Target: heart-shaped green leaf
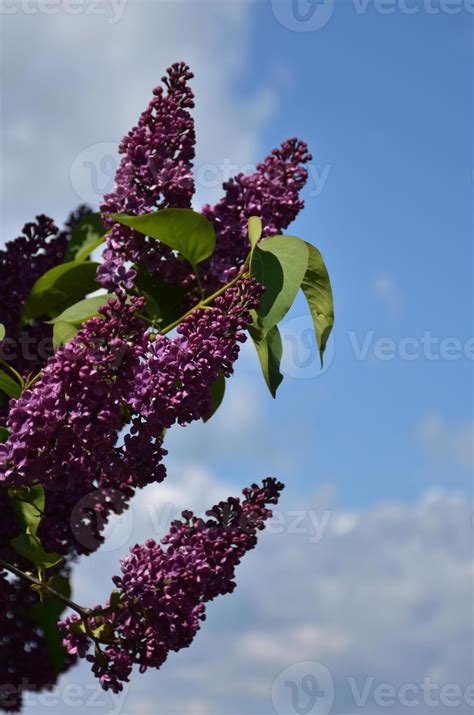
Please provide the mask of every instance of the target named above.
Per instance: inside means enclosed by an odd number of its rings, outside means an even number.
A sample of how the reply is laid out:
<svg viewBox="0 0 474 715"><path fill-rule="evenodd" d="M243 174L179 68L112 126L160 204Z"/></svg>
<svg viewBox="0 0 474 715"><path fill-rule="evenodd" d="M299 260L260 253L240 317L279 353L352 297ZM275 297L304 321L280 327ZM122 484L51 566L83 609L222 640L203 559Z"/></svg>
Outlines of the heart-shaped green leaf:
<svg viewBox="0 0 474 715"><path fill-rule="evenodd" d="M9 489L8 492L11 502L13 510L24 531L35 536L43 515L45 504L45 494L42 485L38 483L29 487L17 489Z"/></svg>
<svg viewBox="0 0 474 715"><path fill-rule="evenodd" d="M50 321L53 324L64 322L78 326L88 319L99 314L98 312L98 308L107 303L113 296L110 294L101 294L103 295L96 296L82 300L69 307L59 315Z"/></svg>
<svg viewBox="0 0 474 715"><path fill-rule="evenodd" d="M31 320L45 316L53 317L69 306L73 304L79 299L101 287L96 281L96 272L98 264L90 261L80 262L73 261L54 267L41 276L34 285L28 297L23 310L22 319L24 324Z"/></svg>
<svg viewBox="0 0 474 715"><path fill-rule="evenodd" d="M0 325L0 341L2 341L5 337L6 331L5 327L1 322Z"/></svg>
<svg viewBox="0 0 474 715"><path fill-rule="evenodd" d="M201 214L188 209L175 209L171 208L137 216L129 216L121 214L108 214L112 219L141 233L162 242L178 252L194 266L212 255L215 248L216 237L212 224Z"/></svg>
<svg viewBox="0 0 474 715"><path fill-rule="evenodd" d="M78 329L75 325L63 321L58 322L54 323L53 334L53 347L55 352L63 345L67 343L77 335Z"/></svg>
<svg viewBox="0 0 474 715"><path fill-rule="evenodd" d="M36 568L39 572L43 572L48 569L60 563L63 559L59 554L46 552L40 540L37 536L25 533L11 540L11 545L19 555L33 563Z"/></svg>
<svg viewBox="0 0 474 715"><path fill-rule="evenodd" d="M282 320L292 305L300 287L308 266L308 248L305 242L294 236L273 236L266 239L254 249L251 265L251 274L260 283L265 286L265 291L259 308L257 312L257 321L262 330L267 331Z"/></svg>

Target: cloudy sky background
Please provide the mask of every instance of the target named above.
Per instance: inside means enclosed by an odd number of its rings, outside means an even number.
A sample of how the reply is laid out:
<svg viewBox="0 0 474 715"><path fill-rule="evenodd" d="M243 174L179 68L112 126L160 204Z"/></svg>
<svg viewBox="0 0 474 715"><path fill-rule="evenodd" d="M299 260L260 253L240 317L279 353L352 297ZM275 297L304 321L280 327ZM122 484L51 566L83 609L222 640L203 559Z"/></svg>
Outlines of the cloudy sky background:
<svg viewBox="0 0 474 715"><path fill-rule="evenodd" d="M165 485L143 491L127 514L109 528L107 542L95 557L81 560L74 581L76 600L90 605L107 597L118 561L129 545L160 534L183 507L199 511L271 472L287 483L287 490L273 524L239 570L239 590L209 607L209 619L189 651L172 656L161 672L136 676L121 699L98 691L86 665L71 671L50 698L31 698L26 712L216 715L267 715L432 712L468 713L473 658L472 505L472 250L470 245L472 174L472 16L459 3L377 4L343 0L318 3L315 12L283 0L227 3L142 0L75 4L76 16L66 4L4 1L1 22L1 241L17 236L22 224L41 211L61 221L79 201L97 202L114 175L117 142L133 124L168 63L185 58L193 67L198 141L196 208L219 197L222 178L254 164L283 139L297 135L309 142L314 157L305 194L306 208L290 230L321 248L333 278L337 322L324 373L320 373L303 302L298 302L283 326L285 381L275 404L266 393L252 346L246 346L220 413L209 423L171 431L167 438L169 475ZM432 693L403 692L410 683L419 688L428 679ZM311 684L317 681L321 693L312 704Z"/></svg>

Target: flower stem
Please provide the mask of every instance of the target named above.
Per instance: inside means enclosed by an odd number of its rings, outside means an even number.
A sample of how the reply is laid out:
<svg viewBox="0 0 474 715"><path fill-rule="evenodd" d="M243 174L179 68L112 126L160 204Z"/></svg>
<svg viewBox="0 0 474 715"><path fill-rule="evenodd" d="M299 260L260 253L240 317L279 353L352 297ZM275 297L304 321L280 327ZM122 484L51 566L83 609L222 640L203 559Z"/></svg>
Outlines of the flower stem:
<svg viewBox="0 0 474 715"><path fill-rule="evenodd" d="M160 334L164 335L176 327L188 317L196 310L203 308L207 306L224 293L241 279L246 272L246 268L250 260L251 254L249 253L244 263L240 272L228 283L206 298L202 300L196 305L189 310L182 316L161 330Z"/></svg>
<svg viewBox="0 0 474 715"><path fill-rule="evenodd" d="M33 585L39 586L49 593L53 597L63 602L65 605L74 610L83 618L87 618L90 614L89 609L82 607L47 584L32 576L22 571L13 565L0 558L0 567L21 578L27 581Z"/></svg>

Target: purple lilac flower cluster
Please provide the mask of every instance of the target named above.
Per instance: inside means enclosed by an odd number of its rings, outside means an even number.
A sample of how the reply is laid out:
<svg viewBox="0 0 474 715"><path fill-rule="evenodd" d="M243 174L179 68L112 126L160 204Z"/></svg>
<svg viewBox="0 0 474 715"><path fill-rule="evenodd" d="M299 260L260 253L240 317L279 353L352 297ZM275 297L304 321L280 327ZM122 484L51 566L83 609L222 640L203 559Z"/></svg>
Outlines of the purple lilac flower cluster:
<svg viewBox="0 0 474 715"><path fill-rule="evenodd" d="M74 339L58 350L32 388L12 403L7 422L11 435L0 447L0 482L5 486L26 486L39 481L48 489L48 507L56 517L52 530L47 530L47 541L51 548L63 552L79 548L71 534L71 519L66 517L75 503L96 490L114 490L114 500L100 499L90 507L106 516L110 509L124 509L124 502L132 496L134 489L165 478L163 439L163 431L176 422L184 424L209 414L212 408L210 389L220 370L229 376L239 351L238 344L246 338L242 331L251 323L250 310L258 306L262 288L252 280L242 279L215 301L214 306L193 312L180 326L178 337L171 339L161 335L153 339L135 314L142 304L142 299L131 298L128 303L123 293L100 308L101 316L88 320ZM121 446L117 444L119 433L129 423L129 429Z"/></svg>
<svg viewBox="0 0 474 715"><path fill-rule="evenodd" d="M242 331L252 323L250 311L258 306L262 293L262 287L250 278L241 280L215 301L212 307L194 311L178 328L179 335L173 339L159 335L150 346L147 362L138 376L130 403L134 415L130 433L125 439L125 458L133 457L132 467L139 471L141 484L152 482L162 451L154 452L154 447L161 445L160 435L175 423L185 425L202 417L207 417L212 410L211 387L221 369L226 377L230 376L239 352L239 344L247 338Z"/></svg>
<svg viewBox="0 0 474 715"><path fill-rule="evenodd" d="M169 547L165 550L153 540L131 548L131 555L121 562L122 575L113 579L116 588L115 599L108 602L105 609L96 606L84 624L79 615L69 616L59 624L65 634L64 642L70 654L85 657L89 650L92 632L98 633L97 640L107 643L104 650L96 649L95 654L86 656L105 690L121 691L135 664L143 672L149 667L160 668L172 651L176 652L190 645L205 618L205 604L220 595L231 593L235 588L235 570L244 555L256 545L258 531L263 529L272 512L267 506L277 504L283 485L270 477L264 481L262 488L255 484L243 491L244 499L231 498L214 506L207 514L208 520L197 518L189 511L182 512L183 520L173 522L169 532L161 542Z"/></svg>
<svg viewBox="0 0 474 715"><path fill-rule="evenodd" d="M0 250L0 322L4 324L8 336L16 330L23 304L33 285L40 276L52 267L63 261L68 241L68 235L66 231L61 232L51 219L44 215L39 215L34 222L26 223L22 230L22 234L16 239L6 243L5 249Z"/></svg>
<svg viewBox="0 0 474 715"><path fill-rule="evenodd" d="M20 326L20 316L23 305L32 287L38 278L50 269L64 261L67 246L73 230L80 219L92 211L85 205L81 205L69 215L64 225L64 230L60 231L51 218L43 215L37 216L35 221L25 224L19 237L6 243L5 249L0 250L0 322L5 326L7 341L2 348L2 358L23 375L41 370L46 361L45 356L52 353L52 327L41 321L36 321L24 326ZM3 402L0 406L0 423L4 424L6 413L6 406Z"/></svg>
<svg viewBox="0 0 474 715"><path fill-rule="evenodd" d="M213 290L219 285L227 282L233 277L245 258L247 250L247 221L253 215L261 218L263 226L263 237L278 234L290 225L304 205L298 194L305 184L308 176L307 170L303 166L313 159L305 143L294 138L283 143L279 149L275 149L262 163L258 164L256 172L250 175L240 174L224 183L225 195L215 206L203 206L202 212L211 222L215 229L217 238L216 249L213 255L203 267L206 273L206 282L209 288Z"/></svg>
<svg viewBox="0 0 474 715"><path fill-rule="evenodd" d="M194 189L192 170L195 136L193 120L188 110L194 107L193 94L187 83L193 76L185 63L177 63L168 69L163 79L167 90L157 87L150 105L142 115L137 126L125 137L120 146L123 158L116 175L116 185L113 192L105 196L100 209L105 212L121 212L137 215L168 207L190 207ZM247 221L250 216L257 215L263 219L263 237L280 233L293 221L304 204L298 196L309 175L304 167L312 158L305 143L294 138L285 142L271 153L252 175L240 174L224 183L225 196L214 206L205 205L201 211L214 225L218 244L212 258L202 265L202 282L209 293L230 280L243 262L247 248ZM130 229L109 221L113 231L107 239L106 261L99 271L98 278L108 289L131 284L135 276L133 269L124 267L124 262L139 263L150 273L158 273L167 281L185 286L193 283L193 277L186 263L178 260L169 248Z"/></svg>
<svg viewBox="0 0 474 715"><path fill-rule="evenodd" d="M195 138L194 123L188 110L194 107L194 96L187 83L193 76L186 64L177 63L168 69L162 80L166 88L159 86L154 89L153 98L137 124L121 142L119 150L123 157L116 175L116 186L112 192L104 196L100 209L106 213L120 212L137 215L168 207L189 208L194 191L194 183L192 172ZM108 220L108 225L113 227L111 234L107 239L107 249L104 255L105 267L98 276L108 288L121 283L121 266L126 261L141 262L151 274L158 270L170 282L180 283L189 273L189 269L177 259L169 248L134 231Z"/></svg>
<svg viewBox="0 0 474 715"><path fill-rule="evenodd" d="M60 348L42 372L37 382L12 404L6 423L11 433L7 442L0 446L0 478L6 485L25 486L39 481L49 488L55 487L64 492L78 481L89 484L109 473L113 463L111 459L117 435L123 424L123 404L130 394L144 344L143 323L135 317L136 309L142 305L142 300L134 299L127 305L123 296L109 301L101 310L103 318L92 318L71 342Z"/></svg>

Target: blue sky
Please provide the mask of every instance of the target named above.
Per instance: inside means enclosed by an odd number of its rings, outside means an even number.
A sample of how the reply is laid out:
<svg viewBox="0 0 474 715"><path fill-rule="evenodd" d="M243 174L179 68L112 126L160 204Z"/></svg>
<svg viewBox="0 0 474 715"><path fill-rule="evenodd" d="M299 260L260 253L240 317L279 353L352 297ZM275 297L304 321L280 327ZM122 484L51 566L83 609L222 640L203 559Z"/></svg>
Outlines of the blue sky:
<svg viewBox="0 0 474 715"><path fill-rule="evenodd" d="M135 678L120 706L124 714L158 712L191 715L293 714L297 711L280 700L278 674L302 660L327 666L336 685L335 714L386 712L373 697L357 708L348 679L373 677L392 686L433 676L437 683L467 685L472 675L472 479L473 395L471 202L472 198L472 17L463 3L421 0L411 15L402 9L415 3L339 1L298 6L308 21L297 20L295 6L285 0L228 3L128 0L112 24L113 6L103 1L101 14L85 1L82 14L71 16L59 1L51 14L25 12L24 5L1 19L4 77L2 81L2 240L12 237L37 212L48 212L59 222L80 199L98 200L87 162L93 162L100 186L106 187L117 142L135 121L167 64L186 58L196 73L198 152L197 206L220 197L218 182L204 180L210 167L220 178L227 164L254 164L287 137L298 136L307 141L314 156L304 197L307 207L289 230L320 247L331 273L337 319L325 371L318 373L304 301L299 300L283 325L286 376L276 403L267 394L252 347L246 346L221 411L207 426L195 425L169 433L168 481L142 495L97 556L79 563L75 590L85 603L105 596L127 545L148 537L158 528L149 507L200 508L271 472L287 483L280 533L269 533L242 569L237 594L211 606L209 621L190 651L174 657L161 673ZM92 676L82 666L61 681L87 688ZM64 691L57 706L32 703L31 712L68 712ZM302 534L290 526L295 509L304 513ZM407 708L398 702L388 712L403 713ZM428 335L436 341L426 348L420 341ZM469 712L465 700L451 710ZM431 712L423 700L415 712ZM417 354L417 359L404 359L403 350ZM107 700L99 712L112 711Z"/></svg>

